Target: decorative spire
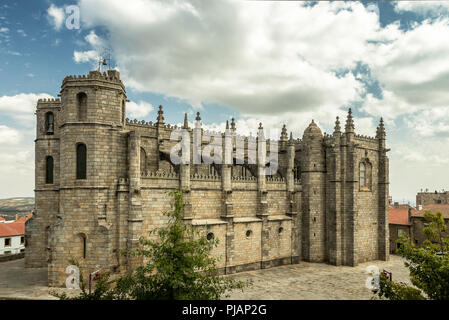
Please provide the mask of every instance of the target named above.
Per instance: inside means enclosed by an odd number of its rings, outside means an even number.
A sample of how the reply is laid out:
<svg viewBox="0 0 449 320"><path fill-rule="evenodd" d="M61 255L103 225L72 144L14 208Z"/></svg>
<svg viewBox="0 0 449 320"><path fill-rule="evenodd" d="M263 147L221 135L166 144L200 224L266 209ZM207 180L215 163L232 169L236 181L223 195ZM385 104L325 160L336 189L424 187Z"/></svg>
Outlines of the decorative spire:
<svg viewBox="0 0 449 320"><path fill-rule="evenodd" d="M164 120L163 113L162 105L160 105L159 108L157 120L157 124L164 124Z"/></svg>
<svg viewBox="0 0 449 320"><path fill-rule="evenodd" d="M186 112L185 115L184 120L184 124L183 128L185 129L189 129L188 124L188 117Z"/></svg>
<svg viewBox="0 0 449 320"><path fill-rule="evenodd" d="M264 132L263 128L262 123L259 123L258 133L257 134L258 138L262 139L262 141L265 137L264 136Z"/></svg>
<svg viewBox="0 0 449 320"><path fill-rule="evenodd" d="M385 129L383 119L382 117L380 120L379 126L377 127L376 138L381 138L385 139L385 134L386 136Z"/></svg>
<svg viewBox="0 0 449 320"><path fill-rule="evenodd" d="M195 128L201 128L201 119L200 114L198 111L195 119L196 120L195 124Z"/></svg>
<svg viewBox="0 0 449 320"><path fill-rule="evenodd" d="M288 140L288 136L287 132L286 125L284 124L282 129L281 136L280 140L282 141L286 141Z"/></svg>
<svg viewBox="0 0 449 320"><path fill-rule="evenodd" d="M352 115L352 111L350 107L348 113L348 114L346 122L345 131L347 133L354 133L354 125Z"/></svg>
<svg viewBox="0 0 449 320"><path fill-rule="evenodd" d="M226 130L229 130L229 123L227 119L226 122Z"/></svg>
<svg viewBox="0 0 449 320"><path fill-rule="evenodd" d="M294 145L293 136L291 131L290 133L290 137L288 141L287 145L291 146Z"/></svg>
<svg viewBox="0 0 449 320"><path fill-rule="evenodd" d="M231 129L232 131L236 131L235 120L233 117L231 120Z"/></svg>
<svg viewBox="0 0 449 320"><path fill-rule="evenodd" d="M341 131L340 123L338 115L336 118L334 130L334 133L340 133Z"/></svg>

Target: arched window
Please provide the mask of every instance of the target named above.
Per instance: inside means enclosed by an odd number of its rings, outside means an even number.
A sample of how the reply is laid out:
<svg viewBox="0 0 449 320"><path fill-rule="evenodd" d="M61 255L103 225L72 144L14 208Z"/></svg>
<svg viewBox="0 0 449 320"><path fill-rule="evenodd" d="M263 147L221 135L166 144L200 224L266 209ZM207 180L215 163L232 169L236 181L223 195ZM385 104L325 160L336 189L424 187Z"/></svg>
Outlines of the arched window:
<svg viewBox="0 0 449 320"><path fill-rule="evenodd" d="M45 115L45 133L48 135L53 135L54 131L54 114L51 112L47 112Z"/></svg>
<svg viewBox="0 0 449 320"><path fill-rule="evenodd" d="M360 163L360 187L365 187L366 185L366 167L364 162Z"/></svg>
<svg viewBox="0 0 449 320"><path fill-rule="evenodd" d="M87 169L86 165L87 159L87 154L86 145L81 143L77 145L76 150L76 179L86 179L86 173Z"/></svg>
<svg viewBox="0 0 449 320"><path fill-rule="evenodd" d="M77 253L76 251L76 255L79 259L80 258L86 259L87 253L87 238L85 234L83 233L79 233L76 237L76 242L75 246Z"/></svg>
<svg viewBox="0 0 449 320"><path fill-rule="evenodd" d="M46 184L53 184L53 176L54 166L53 157L51 156L47 156L46 159Z"/></svg>
<svg viewBox="0 0 449 320"><path fill-rule="evenodd" d="M145 150L141 146L140 151L140 170L142 173L146 173L147 169L147 158Z"/></svg>
<svg viewBox="0 0 449 320"><path fill-rule="evenodd" d="M372 169L371 163L367 160L369 159L365 159L364 161L360 163L359 179L360 189L360 190L364 190L367 191L371 190L372 171L371 167Z"/></svg>
<svg viewBox="0 0 449 320"><path fill-rule="evenodd" d="M85 121L87 118L87 95L83 92L81 92L77 94L77 108L78 120L81 121Z"/></svg>

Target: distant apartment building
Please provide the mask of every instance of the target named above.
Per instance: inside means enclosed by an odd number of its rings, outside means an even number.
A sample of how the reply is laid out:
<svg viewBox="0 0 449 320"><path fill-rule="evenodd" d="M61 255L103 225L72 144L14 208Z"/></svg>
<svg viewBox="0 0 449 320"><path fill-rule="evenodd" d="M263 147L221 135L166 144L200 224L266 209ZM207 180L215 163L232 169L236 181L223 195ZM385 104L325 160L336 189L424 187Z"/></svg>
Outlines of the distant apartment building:
<svg viewBox="0 0 449 320"><path fill-rule="evenodd" d="M31 213L27 215L16 220L10 221L6 221L4 218L0 217L0 256L9 255L19 254L25 251L25 222L31 218L32 214Z"/></svg>

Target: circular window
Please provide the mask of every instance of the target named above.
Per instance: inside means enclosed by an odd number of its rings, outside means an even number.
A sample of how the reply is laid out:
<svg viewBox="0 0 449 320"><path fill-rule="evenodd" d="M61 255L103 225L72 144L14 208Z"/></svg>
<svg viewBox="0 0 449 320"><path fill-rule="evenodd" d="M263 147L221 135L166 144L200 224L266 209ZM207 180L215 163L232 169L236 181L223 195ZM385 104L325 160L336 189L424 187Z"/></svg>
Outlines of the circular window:
<svg viewBox="0 0 449 320"><path fill-rule="evenodd" d="M246 233L246 237L250 237L252 235L252 231L251 230L247 230Z"/></svg>
<svg viewBox="0 0 449 320"><path fill-rule="evenodd" d="M214 238L214 234L212 233L208 233L206 237L208 241L209 239L209 241L212 240Z"/></svg>
<svg viewBox="0 0 449 320"><path fill-rule="evenodd" d="M283 230L283 227L279 227L278 232L279 234L283 232L284 228Z"/></svg>

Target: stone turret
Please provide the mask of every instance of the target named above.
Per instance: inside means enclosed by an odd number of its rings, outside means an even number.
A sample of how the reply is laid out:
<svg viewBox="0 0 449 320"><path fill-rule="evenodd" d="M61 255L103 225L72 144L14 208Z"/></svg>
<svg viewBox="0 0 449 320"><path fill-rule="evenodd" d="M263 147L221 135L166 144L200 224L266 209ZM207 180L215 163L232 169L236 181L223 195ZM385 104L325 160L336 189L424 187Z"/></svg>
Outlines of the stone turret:
<svg viewBox="0 0 449 320"><path fill-rule="evenodd" d="M303 215L303 256L307 261L316 262L324 261L326 257L325 250L326 246L325 239L326 238L325 231L325 162L323 146L322 147L323 136L322 132L313 119L308 128L304 131L303 140L305 147L303 158L301 162L301 177L303 188L303 197L302 201Z"/></svg>
<svg viewBox="0 0 449 320"><path fill-rule="evenodd" d="M184 129L189 129L188 121L188 117L186 112L185 114L183 128Z"/></svg>

